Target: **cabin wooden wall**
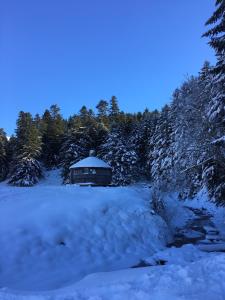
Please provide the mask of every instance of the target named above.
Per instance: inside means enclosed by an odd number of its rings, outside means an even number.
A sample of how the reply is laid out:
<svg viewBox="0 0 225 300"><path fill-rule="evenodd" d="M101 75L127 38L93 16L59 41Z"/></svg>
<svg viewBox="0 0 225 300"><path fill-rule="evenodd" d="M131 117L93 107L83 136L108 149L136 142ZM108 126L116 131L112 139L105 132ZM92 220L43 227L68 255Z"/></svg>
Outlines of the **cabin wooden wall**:
<svg viewBox="0 0 225 300"><path fill-rule="evenodd" d="M111 183L112 179L112 173L111 169L99 168L88 168L90 169L94 169L96 170L96 174L88 174L82 173L84 168L74 168L76 169L71 169L70 172L71 183L93 183L97 185L108 185ZM80 171L78 174L78 170Z"/></svg>

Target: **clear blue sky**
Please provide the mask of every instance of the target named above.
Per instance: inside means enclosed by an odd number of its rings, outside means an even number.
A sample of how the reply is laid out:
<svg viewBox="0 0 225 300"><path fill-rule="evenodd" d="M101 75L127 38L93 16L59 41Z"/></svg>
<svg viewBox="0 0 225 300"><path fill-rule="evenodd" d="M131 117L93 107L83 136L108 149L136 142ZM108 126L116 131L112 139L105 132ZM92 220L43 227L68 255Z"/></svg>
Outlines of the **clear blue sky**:
<svg viewBox="0 0 225 300"><path fill-rule="evenodd" d="M60 106L65 117L78 111L83 104L93 109L100 99L108 99L113 95L117 96L122 110L129 112L142 111L146 106L150 109L161 108L164 104L169 102L173 91L185 78L187 74L197 74L204 61L215 62L214 54L201 35L205 30L204 23L214 10L214 0L79 0L0 0L0 124L9 134L13 133L17 116L20 110L28 111L32 113L41 113L52 104L56 103Z"/></svg>

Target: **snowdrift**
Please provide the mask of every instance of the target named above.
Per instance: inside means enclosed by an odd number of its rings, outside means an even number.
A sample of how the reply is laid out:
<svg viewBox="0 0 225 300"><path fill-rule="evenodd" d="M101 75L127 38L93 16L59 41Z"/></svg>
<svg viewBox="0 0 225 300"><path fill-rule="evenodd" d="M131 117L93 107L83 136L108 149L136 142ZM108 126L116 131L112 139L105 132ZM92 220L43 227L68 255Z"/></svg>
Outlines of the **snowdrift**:
<svg viewBox="0 0 225 300"><path fill-rule="evenodd" d="M74 286L74 291L64 291L62 295L55 297L55 300L63 300L67 299L76 300L82 299L87 300L95 299L104 300L156 300L212 300L223 300L224 296L225 284L223 279L225 276L225 254L217 254L205 255L190 245L180 249L170 249L164 253L163 257L169 260L172 256L171 264L160 266L135 269L118 271L114 272L93 274L88 276L83 280ZM190 257L188 258L183 254L183 252Z"/></svg>
<svg viewBox="0 0 225 300"><path fill-rule="evenodd" d="M20 188L10 187L0 184L0 286L11 289L29 291L35 291L56 289L72 284L86 275L95 272L116 270L129 267L139 262L139 260L163 248L170 238L170 234L164 221L158 216L151 213L149 208L150 190L141 187L107 188L99 188L52 185L41 184L32 188Z"/></svg>
<svg viewBox="0 0 225 300"><path fill-rule="evenodd" d="M30 293L0 291L0 299L3 300L54 300L135 300L191 300L223 300L224 296L225 284L223 279L225 276L225 255L214 253L210 254L199 251L193 245L187 245L181 248L175 248L167 249L152 256L151 260L160 258L168 261L167 265L133 269L129 269L110 272L102 272L88 275L80 281L69 287L55 291Z"/></svg>

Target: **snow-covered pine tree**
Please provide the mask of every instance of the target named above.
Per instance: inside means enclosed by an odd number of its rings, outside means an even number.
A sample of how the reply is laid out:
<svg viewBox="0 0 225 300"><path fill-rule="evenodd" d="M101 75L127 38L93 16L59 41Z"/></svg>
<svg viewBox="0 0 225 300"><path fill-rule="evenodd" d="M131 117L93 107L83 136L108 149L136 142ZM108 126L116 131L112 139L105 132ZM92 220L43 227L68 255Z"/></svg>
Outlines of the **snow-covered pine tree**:
<svg viewBox="0 0 225 300"><path fill-rule="evenodd" d="M6 177L8 173L8 169L9 165L7 153L7 147L8 143L6 135L3 129L1 127L0 130L0 181L4 180Z"/></svg>
<svg viewBox="0 0 225 300"><path fill-rule="evenodd" d="M37 183L41 176L42 176L42 172L40 164L38 160L40 158L41 150L41 138L37 129L30 113L21 112L19 113L19 117L17 121L16 138L16 152L12 166L11 175L8 183L13 185L20 186L32 186Z"/></svg>
<svg viewBox="0 0 225 300"><path fill-rule="evenodd" d="M96 118L93 111L89 109L84 105L80 110L78 115L75 115L69 119L68 124L68 132L64 136L63 140L63 144L60 150L60 164L63 168L62 175L64 183L69 183L69 167L74 163L88 156L90 150L95 150L96 153L98 153L102 144L105 139L107 133L107 129L101 119L102 118Z"/></svg>
<svg viewBox="0 0 225 300"><path fill-rule="evenodd" d="M138 158L135 149L134 145L123 134L122 129L117 126L114 126L108 136L105 142L101 148L101 157L106 161L107 161L112 168L113 176L113 183L117 185L128 185L132 183L137 177L137 164Z"/></svg>
<svg viewBox="0 0 225 300"><path fill-rule="evenodd" d="M215 75L213 77L214 91L214 95L210 102L208 115L210 120L214 123L214 127L216 127L217 131L218 138L225 136L225 0L216 0L216 10L206 23L206 25L213 25L214 27L207 31L203 36L210 37L209 45L215 50L217 61L215 68L214 66L211 72Z"/></svg>
<svg viewBox="0 0 225 300"><path fill-rule="evenodd" d="M158 110L153 110L155 111L146 114L146 109L143 115L145 120L145 125L148 132L148 158L146 167L146 171L148 171L150 176L150 179L152 179L151 168L152 163L153 159L152 152L153 154L154 144L153 135L155 134L156 128L158 124L160 115Z"/></svg>
<svg viewBox="0 0 225 300"><path fill-rule="evenodd" d="M202 163L205 159L205 154L208 148L209 142L205 110L207 102L210 97L204 85L204 82L199 79L199 77L191 77L185 82L184 82L180 89L175 92L173 97L172 106L174 141L173 151L174 155L174 177L179 188L189 196L193 196L200 188L202 184Z"/></svg>
<svg viewBox="0 0 225 300"><path fill-rule="evenodd" d="M208 108L208 116L210 123L210 129L214 136L214 140L212 142L213 157L206 163L204 170L204 176L210 193L218 205L225 205L225 177L224 173L225 163L225 0L216 0L216 10L205 24L214 26L203 35L210 38L209 44L215 51L217 59L216 66L212 69L213 79L213 93Z"/></svg>
<svg viewBox="0 0 225 300"><path fill-rule="evenodd" d="M60 164L62 167L62 173L63 181L64 183L68 183L70 182L69 173L69 169L71 165L88 156L88 153L89 149L87 146L88 142L85 135L84 135L82 131L76 130L71 130L71 131L67 133L64 137L64 141L61 148L60 153Z"/></svg>
<svg viewBox="0 0 225 300"><path fill-rule="evenodd" d="M151 171L151 175L155 185L155 187L160 188L160 190L167 190L172 187L173 177L173 163L174 157L173 150L172 145L173 147L173 136L171 116L171 112L170 108L167 104L161 111L157 126L154 135L153 133L151 144L154 145L151 156L152 156Z"/></svg>
<svg viewBox="0 0 225 300"><path fill-rule="evenodd" d="M108 130L104 123L100 120L96 118L92 110L87 110L87 109L84 105L80 111L79 116L78 114L79 123L79 127L75 127L82 133L86 140L86 147L88 151L93 150L97 153L98 153L102 144L106 137Z"/></svg>
<svg viewBox="0 0 225 300"><path fill-rule="evenodd" d="M140 176L148 179L151 177L150 170L150 163L152 160L152 148L153 144L151 144L151 140L155 130L159 115L158 111L150 112L146 109L144 113L140 115L142 116L137 116L137 120L132 120L133 127L132 131L130 135L130 142L134 145L138 158L138 172Z"/></svg>

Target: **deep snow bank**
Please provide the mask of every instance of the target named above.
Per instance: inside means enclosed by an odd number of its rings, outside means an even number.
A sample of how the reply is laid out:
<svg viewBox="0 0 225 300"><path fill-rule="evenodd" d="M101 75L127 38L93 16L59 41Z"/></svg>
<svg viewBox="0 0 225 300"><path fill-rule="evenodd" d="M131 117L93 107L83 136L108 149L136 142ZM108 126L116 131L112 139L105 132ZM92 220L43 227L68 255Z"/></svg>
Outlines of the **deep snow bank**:
<svg viewBox="0 0 225 300"><path fill-rule="evenodd" d="M91 274L87 276L80 281L69 287L60 290L43 293L10 293L6 291L0 291L0 300L7 300L76 300L165 300L220 300L224 300L225 282L225 255L213 253L211 254L201 252L192 245L187 245L183 247L176 249L175 248L167 249L153 256L152 259L164 258L168 261L168 265L134 269L129 269L111 272Z"/></svg>
<svg viewBox="0 0 225 300"><path fill-rule="evenodd" d="M108 273L102 273L90 275L76 285L74 291L69 293L63 292L64 296L58 296L54 300L63 300L67 299L74 300L82 299L87 300L95 299L102 300L150 300L202 300L224 300L225 285L224 281L225 275L225 254L215 254L207 255L197 250L190 246L185 246L184 248L178 249L168 249L169 253L166 251L163 257L168 259L172 263L167 265L129 270L120 271ZM186 257L187 253L189 257Z"/></svg>
<svg viewBox="0 0 225 300"><path fill-rule="evenodd" d="M58 288L71 284L80 279L84 276L93 272L114 270L128 267L136 263L142 258L147 256L164 247L169 238L168 227L160 217L150 213L149 204L150 191L142 187L112 188L99 188L51 185L41 184L33 188L21 188L9 187L4 184L0 184L0 286L12 289L27 290L46 290Z"/></svg>

